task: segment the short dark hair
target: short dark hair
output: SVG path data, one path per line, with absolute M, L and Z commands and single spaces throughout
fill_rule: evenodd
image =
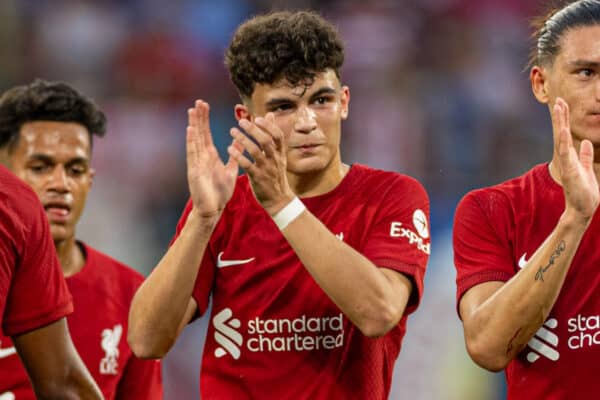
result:
M 330 68 L 334 70 L 338 78 L 341 79 L 340 70 L 344 60 L 344 47 L 339 33 L 334 26 L 316 13 L 308 11 L 300 11 L 294 12 L 284 11 L 257 16 L 248 20 L 238 27 L 226 52 L 225 61 L 232 81 L 243 98 L 250 98 L 257 83 L 271 84 L 283 77 L 293 85 L 306 81 L 311 82 L 316 74 Z
M 42 121 L 75 122 L 83 125 L 88 131 L 90 135 L 90 146 L 92 142 L 92 135 L 103 136 L 106 130 L 106 118 L 104 114 L 92 100 L 84 96 L 68 84 L 61 82 L 51 82 L 36 78 L 31 84 L 13 87 L 0 96 L 0 148 L 15 144 L 18 138 L 21 127 L 27 122 Z
M 533 37 L 535 44 L 531 51 L 529 59 L 529 68 L 537 65 L 541 66 L 548 65 L 552 65 L 556 56 L 560 51 L 561 40 L 565 32 L 571 29 L 579 27 L 600 24 L 600 0 L 579 0 L 565 4 L 561 7 L 554 7 L 548 12 L 542 16 L 536 18 L 531 22 L 534 29 Z

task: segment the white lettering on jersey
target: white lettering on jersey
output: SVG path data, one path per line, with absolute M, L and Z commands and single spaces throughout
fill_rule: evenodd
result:
M 409 244 L 414 245 L 421 251 L 426 254 L 430 254 L 430 243 L 425 243 L 425 238 L 419 235 L 409 228 L 403 226 L 402 222 L 392 222 L 390 228 L 390 237 L 408 238 Z M 428 234 L 428 230 L 426 233 Z
M 241 324 L 240 320 L 233 317 L 232 309 L 226 308 L 215 315 L 212 320 L 215 329 L 214 336 L 215 340 L 219 346 L 213 352 L 218 359 L 230 354 L 234 360 L 240 359 L 243 348 L 251 352 L 286 352 L 297 351 L 330 350 L 344 346 L 343 314 L 326 317 L 309 317 L 302 315 L 293 319 L 282 318 L 278 319 L 263 319 L 256 317 L 247 322 L 246 339 L 244 347 L 244 338 L 240 332 Z
M 567 321 L 568 327 L 568 332 L 572 334 L 568 340 L 568 347 L 573 350 L 578 350 L 596 345 L 600 345 L 600 315 L 584 316 L 580 314 L 575 317 L 571 318 Z
M 100 374 L 116 375 L 119 373 L 117 372 L 118 364 L 119 350 L 118 346 L 121 339 L 123 329 L 121 324 L 116 324 L 113 329 L 104 329 L 101 334 L 102 339 L 101 342 L 101 347 L 106 353 L 104 358 L 100 362 Z

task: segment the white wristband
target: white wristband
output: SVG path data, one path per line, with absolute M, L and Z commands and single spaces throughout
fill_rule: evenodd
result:
M 303 212 L 306 208 L 302 201 L 298 197 L 294 197 L 294 199 L 289 203 L 275 215 L 272 217 L 279 230 L 283 230 L 285 228 Z

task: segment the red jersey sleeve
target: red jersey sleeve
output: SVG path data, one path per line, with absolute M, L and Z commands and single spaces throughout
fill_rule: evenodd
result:
M 367 234 L 368 238 L 362 252 L 365 256 L 378 266 L 388 268 L 403 273 L 412 279 L 415 286 L 407 307 L 407 314 L 415 312 L 423 293 L 423 281 L 430 250 L 429 215 L 429 200 L 426 192 L 419 182 L 406 176 L 395 178 L 382 197 L 375 220 Z
M 115 400 L 163 400 L 163 389 L 161 373 L 161 364 L 159 360 L 143 360 L 133 356 L 129 359 L 122 377 L 119 383 Z
M 506 198 L 499 193 L 491 192 L 484 189 L 469 193 L 460 201 L 455 214 L 453 233 L 454 261 L 457 273 L 457 306 L 466 291 L 475 285 L 490 281 L 506 281 L 514 275 L 514 265 L 511 255 L 511 244 L 507 238 L 511 236 L 505 232 L 509 229 L 507 222 L 512 220 Z
M 14 210 L 15 223 L 13 232 L 2 231 L 3 235 L 0 246 L 0 261 L 5 262 L 17 262 L 8 295 L 2 327 L 5 335 L 14 336 L 47 325 L 71 313 L 73 309 L 71 296 L 66 285 L 57 257 L 46 216 L 35 194 L 26 186 L 19 195 L 19 208 Z M 6 232 L 12 237 L 5 237 Z
M 200 265 L 199 273 L 198 273 L 192 295 L 198 306 L 198 311 L 197 316 L 203 315 L 206 311 L 208 307 L 209 299 L 213 284 L 215 273 L 215 257 L 213 257 L 211 250 L 210 241 L 209 241 Z M 187 203 L 181 216 L 177 226 L 175 235 L 171 241 L 170 246 L 174 243 L 181 233 L 189 215 L 193 207 L 193 204 L 190 198 Z

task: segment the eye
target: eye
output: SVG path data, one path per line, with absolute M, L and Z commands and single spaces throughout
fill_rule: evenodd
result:
M 39 174 L 41 174 L 47 172 L 49 169 L 49 165 L 44 163 L 36 163 L 29 165 L 28 169 L 34 173 Z
M 293 108 L 292 104 L 290 103 L 281 103 L 272 107 L 269 111 L 276 112 L 280 112 L 289 110 Z
M 588 78 L 593 76 L 594 75 L 594 71 L 592 69 L 588 68 L 584 68 L 577 71 L 577 75 L 582 78 Z
M 318 96 L 314 101 L 315 104 L 322 105 L 327 103 L 331 100 L 330 97 L 326 96 Z
M 73 176 L 79 176 L 86 173 L 87 171 L 87 166 L 80 164 L 76 164 L 69 167 L 69 173 Z

